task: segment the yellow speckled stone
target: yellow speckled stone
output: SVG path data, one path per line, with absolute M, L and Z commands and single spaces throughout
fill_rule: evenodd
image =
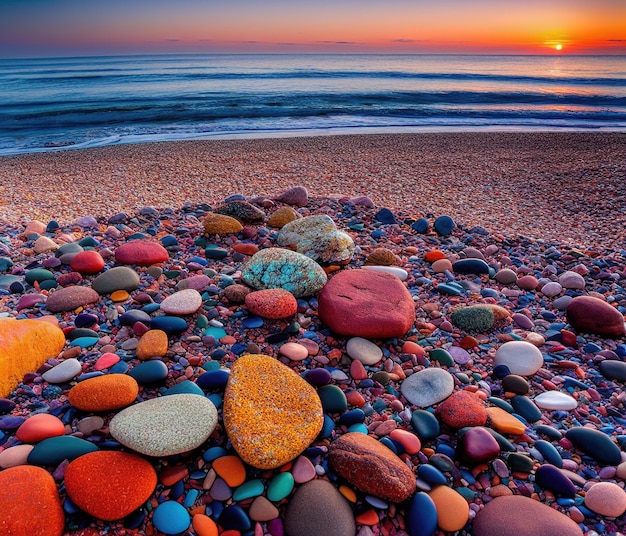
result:
M 210 212 L 206 214 L 204 221 L 204 227 L 206 235 L 211 235 L 215 234 L 220 235 L 234 234 L 242 231 L 243 227 L 241 223 L 236 219 L 227 215 Z
M 524 434 L 526 427 L 522 422 L 501 408 L 495 406 L 486 408 L 488 419 L 488 423 L 492 428 L 501 433 L 516 435 Z
M 30 319 L 18 320 L 11 318 L 1 318 L 0 323 L 0 397 L 6 397 L 23 378 L 24 374 L 37 370 L 46 360 L 59 354 L 65 345 L 65 336 L 62 330 L 56 325 L 50 322 Z
M 233 363 L 224 396 L 223 419 L 227 435 L 238 454 L 247 464 L 260 469 L 272 469 L 282 466 L 302 453 L 318 435 L 323 425 L 323 412 L 320 399 L 315 389 L 291 369 L 270 356 L 258 354 L 251 354 L 240 357 Z
M 168 336 L 164 331 L 157 329 L 152 329 L 143 334 L 138 343 L 136 350 L 136 357 L 142 360 L 146 360 L 155 357 L 160 357 L 164 356 L 168 349 Z

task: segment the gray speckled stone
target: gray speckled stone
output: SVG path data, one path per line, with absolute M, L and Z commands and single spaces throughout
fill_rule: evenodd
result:
M 401 386 L 401 392 L 409 402 L 420 407 L 428 407 L 449 397 L 454 389 L 454 381 L 452 375 L 444 369 L 434 368 L 427 368 L 413 374 L 405 379 Z

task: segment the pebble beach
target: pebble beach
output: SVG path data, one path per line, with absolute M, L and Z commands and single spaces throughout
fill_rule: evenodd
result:
M 335 136 L 173 142 L 58 151 L 0 158 L 0 505 L 0 532 L 13 535 L 78 536 L 114 535 L 286 536 L 565 535 L 621 535 L 626 529 L 626 136 L 621 133 L 495 133 Z

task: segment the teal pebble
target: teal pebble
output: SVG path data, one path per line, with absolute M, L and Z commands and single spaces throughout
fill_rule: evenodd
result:
M 369 433 L 368 429 L 364 424 L 360 423 L 356 423 L 348 427 L 348 432 L 354 432 L 363 433 L 367 435 Z
M 193 506 L 199 495 L 199 490 L 195 489 L 190 489 L 185 496 L 183 503 L 184 508 L 189 508 Z
M 56 466 L 66 459 L 71 461 L 78 457 L 88 453 L 100 450 L 96 445 L 88 441 L 72 436 L 58 436 L 45 439 L 36 444 L 28 456 L 27 460 L 29 465 L 46 466 Z
M 209 462 L 213 461 L 218 458 L 224 456 L 228 453 L 226 449 L 220 446 L 215 446 L 206 450 L 203 454 L 203 458 L 205 462 Z
M 603 464 L 610 465 L 617 465 L 621 463 L 621 450 L 612 440 L 609 436 L 597 430 L 583 427 L 570 428 L 564 436 L 578 449 Z
M 563 461 L 561 456 L 556 448 L 552 444 L 547 441 L 543 440 L 537 440 L 534 445 L 536 449 L 540 452 L 546 461 L 551 464 L 558 468 L 563 468 Z
M 174 316 L 165 315 L 161 316 L 157 316 L 152 319 L 151 326 L 154 329 L 160 329 L 168 334 L 180 333 L 186 330 L 188 326 L 184 319 Z
M 189 527 L 191 519 L 189 514 L 185 508 L 180 503 L 173 501 L 166 501 L 158 505 L 154 511 L 152 519 L 154 525 L 157 530 L 165 534 L 170 535 L 178 534 L 184 531 Z
M 294 488 L 294 480 L 293 475 L 289 472 L 282 472 L 275 476 L 270 482 L 267 489 L 267 498 L 273 502 L 277 502 L 288 496 Z
M 521 395 L 517 395 L 510 400 L 515 412 L 522 416 L 528 422 L 532 423 L 540 420 L 542 415 L 540 410 L 530 398 Z
M 433 413 L 425 410 L 417 410 L 413 412 L 411 419 L 411 423 L 417 434 L 421 440 L 426 442 L 434 439 L 438 437 L 440 433 L 440 426 L 439 422 Z
M 226 331 L 222 328 L 214 326 L 210 326 L 205 329 L 204 334 L 206 336 L 211 336 L 218 340 L 226 336 L 227 335 Z
M 347 401 L 344 393 L 338 386 L 330 384 L 332 385 L 326 385 L 318 389 L 318 395 L 322 404 L 323 411 L 327 413 L 342 413 L 347 410 Z
M 74 347 L 87 348 L 93 346 L 98 343 L 99 339 L 98 337 L 80 337 L 70 341 L 69 346 Z
M 258 479 L 254 479 L 246 482 L 235 489 L 233 495 L 233 501 L 241 501 L 262 495 L 264 491 L 264 485 L 262 480 Z
M 436 361 L 440 364 L 446 366 L 454 366 L 454 360 L 449 352 L 441 348 L 437 348 L 430 351 L 429 356 L 432 361 Z
M 128 375 L 134 378 L 138 384 L 143 385 L 153 384 L 164 381 L 168 376 L 168 367 L 163 361 L 157 360 L 151 360 L 142 363 L 132 368 L 128 373 Z
M 201 396 L 205 396 L 203 390 L 199 387 L 192 381 L 187 380 L 182 382 L 175 385 L 163 392 L 163 395 L 182 394 L 196 394 Z
M 46 269 L 42 268 L 35 268 L 27 272 L 25 276 L 25 281 L 31 285 L 36 282 L 41 282 L 47 280 L 55 280 L 54 274 L 50 271 Z

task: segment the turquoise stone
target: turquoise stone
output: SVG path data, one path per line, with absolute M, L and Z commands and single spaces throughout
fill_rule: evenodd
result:
M 494 397 L 490 397 L 486 399 L 488 400 L 486 401 L 490 403 L 509 413 L 514 413 L 515 410 L 514 410 L 513 406 L 504 400 Z
M 348 427 L 348 432 L 356 432 L 363 433 L 367 435 L 369 432 L 367 426 L 361 423 L 357 423 L 352 425 Z
M 41 466 L 56 466 L 66 459 L 71 461 L 80 456 L 88 453 L 100 450 L 96 445 L 88 441 L 72 436 L 58 436 L 45 439 L 35 445 L 35 446 L 28 456 L 27 460 L 29 464 Z
M 235 489 L 233 495 L 233 501 L 240 501 L 259 496 L 263 494 L 264 490 L 264 485 L 262 480 L 258 479 L 254 479 L 246 482 Z
M 437 348 L 430 351 L 429 356 L 432 361 L 436 361 L 445 366 L 454 366 L 454 360 L 449 352 L 441 348 Z
M 338 386 L 330 384 L 332 385 L 326 385 L 318 389 L 318 395 L 321 401 L 323 410 L 326 413 L 343 413 L 347 408 L 347 401 L 344 393 Z
M 98 343 L 99 339 L 98 337 L 80 337 L 70 341 L 69 345 L 73 347 L 76 346 L 82 348 L 87 348 L 93 346 Z
M 445 475 L 438 469 L 432 465 L 428 464 L 421 464 L 418 468 L 418 477 L 433 485 L 440 485 L 447 484 L 447 479 Z
M 270 482 L 267 489 L 267 498 L 273 502 L 277 502 L 288 496 L 294 488 L 294 480 L 293 475 L 289 472 L 281 472 L 274 477 Z
M 547 462 L 553 465 L 558 468 L 562 468 L 563 464 L 562 458 L 558 451 L 552 444 L 547 441 L 543 440 L 539 440 L 534 443 L 535 448 L 539 451 Z
M 36 282 L 41 282 L 47 280 L 55 280 L 54 274 L 50 271 L 46 269 L 42 268 L 35 268 L 27 272 L 25 276 L 25 281 L 31 285 Z
M 211 336 L 218 340 L 226 336 L 227 335 L 226 331 L 222 328 L 214 326 L 208 326 L 204 331 L 204 335 L 207 336 Z
M 173 386 L 165 391 L 164 391 L 163 395 L 182 394 L 196 394 L 201 396 L 205 396 L 203 390 L 193 382 L 188 380 L 187 380 Z
M 168 500 L 158 505 L 153 514 L 152 521 L 157 530 L 165 534 L 170 535 L 178 534 L 186 530 L 189 526 L 191 519 L 189 514 L 183 505 L 175 501 Z
M 621 453 L 620 449 L 609 436 L 597 430 L 584 427 L 572 428 L 566 432 L 565 436 L 576 448 L 603 464 L 608 465 L 617 465 L 621 463 Z
M 132 368 L 127 374 L 132 377 L 141 385 L 148 385 L 164 381 L 168 375 L 168 367 L 162 360 L 151 360 L 150 361 L 146 361 Z
M 440 433 L 440 426 L 439 422 L 434 414 L 428 411 L 420 409 L 412 412 L 411 423 L 417 434 L 420 439 L 425 442 L 432 440 L 438 437 Z

